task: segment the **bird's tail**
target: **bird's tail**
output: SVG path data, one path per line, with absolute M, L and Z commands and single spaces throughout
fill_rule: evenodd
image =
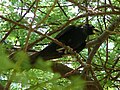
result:
M 41 50 L 43 51 L 37 52 L 35 53 L 30 56 L 30 58 L 31 62 L 30 60 L 31 64 L 34 64 L 38 58 L 40 58 L 46 61 L 52 59 L 54 59 L 62 57 L 62 54 L 57 52 L 56 50 L 51 50 L 44 48 L 46 49 Z

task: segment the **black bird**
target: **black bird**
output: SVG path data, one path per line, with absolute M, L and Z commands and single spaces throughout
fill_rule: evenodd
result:
M 59 33 L 55 38 L 56 39 L 61 42 L 67 46 L 69 46 L 75 51 L 79 53 L 81 51 L 85 48 L 86 42 L 87 41 L 85 41 L 88 36 L 94 34 L 94 31 L 96 31 L 95 27 L 89 24 L 86 24 L 82 26 L 77 26 L 73 25 L 69 26 Z M 35 58 L 36 60 L 39 57 L 45 60 L 53 59 L 63 57 L 61 56 L 65 55 L 65 50 L 61 47 L 55 43 L 53 42 L 51 42 L 48 46 L 41 51 L 34 54 L 30 56 L 31 62 L 32 64 L 36 62 Z

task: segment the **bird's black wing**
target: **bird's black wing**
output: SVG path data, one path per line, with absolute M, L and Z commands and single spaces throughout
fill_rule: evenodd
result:
M 85 40 L 84 42 L 82 42 L 73 49 L 78 53 L 84 49 L 86 45 L 86 44 Z
M 32 59 L 31 63 L 37 62 L 33 59 L 40 57 L 44 59 L 45 60 L 57 58 L 62 57 L 62 56 L 64 53 L 64 48 L 62 51 L 58 51 L 59 48 L 63 48 L 61 47 L 55 43 L 53 42 L 51 42 L 48 46 L 41 51 L 36 53 L 32 55 L 31 56 L 31 61 Z M 55 38 L 56 39 L 63 43 L 68 43 L 68 39 L 67 41 L 68 37 L 67 34 L 68 35 L 77 27 L 73 25 L 72 25 L 70 26 L 69 26 L 59 33 Z M 67 39 L 66 37 L 67 36 Z
M 59 33 L 59 34 L 54 38 L 66 45 L 71 47 L 74 50 L 78 52 L 82 50 L 85 46 L 86 42 L 85 44 L 86 35 L 84 35 L 83 30 L 83 28 L 74 26 L 75 25 L 70 25 L 72 26 L 69 26 Z M 33 55 L 31 57 L 33 61 L 31 62 L 33 63 L 35 62 L 34 59 L 40 57 L 44 59 L 45 60 L 58 58 L 63 57 L 61 56 L 65 54 L 64 53 L 65 49 L 56 44 L 57 43 L 51 42 L 48 46 L 41 51 L 36 53 Z
M 68 34 L 70 34 L 68 33 L 72 31 L 77 27 L 75 25 L 71 25 L 67 27 L 56 36 L 55 39 L 61 39 L 62 38 L 63 40 L 64 36 L 66 36 Z
M 83 50 L 86 44 L 85 39 L 86 41 L 87 36 L 85 32 L 84 32 L 82 27 L 81 29 L 81 26 L 76 27 L 78 26 L 70 26 L 66 28 L 66 29 L 56 36 L 56 38 L 64 44 L 71 47 L 72 49 L 73 47 L 73 50 L 78 52 L 82 51 L 82 48 Z M 62 51 L 59 52 L 64 52 L 64 48 L 60 47 L 57 49 Z

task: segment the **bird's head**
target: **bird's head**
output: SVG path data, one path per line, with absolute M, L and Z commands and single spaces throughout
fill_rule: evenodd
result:
M 91 35 L 97 33 L 95 32 L 100 32 L 96 29 L 95 28 L 93 25 L 89 24 L 85 24 L 83 27 L 83 28 L 88 35 Z

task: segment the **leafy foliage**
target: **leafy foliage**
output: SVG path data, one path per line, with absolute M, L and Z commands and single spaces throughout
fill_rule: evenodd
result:
M 100 31 L 99 33 L 89 37 L 87 41 L 88 43 L 93 40 L 99 39 L 101 35 L 108 31 L 108 29 L 113 23 L 117 21 L 117 19 L 120 15 L 120 6 L 119 8 L 120 0 L 89 0 L 89 2 L 85 2 L 88 0 L 59 0 L 60 1 L 54 0 L 1 0 L 0 5 L 0 84 L 6 88 L 10 88 L 12 90 L 22 89 L 37 90 L 78 90 L 82 89 L 88 86 L 84 84 L 89 80 L 85 78 L 89 76 L 90 81 L 98 81 L 102 88 L 106 90 L 112 90 L 119 89 L 120 83 L 120 54 L 120 36 L 119 38 L 120 32 L 120 23 L 118 20 L 118 26 L 113 31 L 109 31 L 110 35 L 104 40 L 94 55 L 94 58 L 91 58 L 91 62 L 90 65 L 92 69 L 88 68 L 84 80 L 81 80 L 80 77 L 75 77 L 69 80 L 64 78 L 60 78 L 61 76 L 57 73 L 53 72 L 51 67 L 54 65 L 54 62 L 66 65 L 72 68 L 74 72 L 79 71 L 79 76 L 84 72 L 85 67 L 82 67 L 80 62 L 77 60 L 76 56 L 64 56 L 64 57 L 54 61 L 55 62 L 49 61 L 45 61 L 39 58 L 34 66 L 31 66 L 30 61 L 28 56 L 35 52 L 42 50 L 46 45 L 50 43 L 49 39 L 40 33 L 46 34 L 53 38 L 63 29 L 69 25 L 79 25 L 87 23 L 93 24 Z M 86 65 L 90 54 L 94 48 L 98 44 L 93 44 L 92 46 L 88 47 L 78 54 L 80 54 L 80 58 Z M 63 71 L 61 66 L 60 68 L 63 72 L 67 69 L 65 67 Z M 67 74 L 72 76 L 73 73 L 69 72 Z M 94 71 L 92 74 L 92 70 Z

